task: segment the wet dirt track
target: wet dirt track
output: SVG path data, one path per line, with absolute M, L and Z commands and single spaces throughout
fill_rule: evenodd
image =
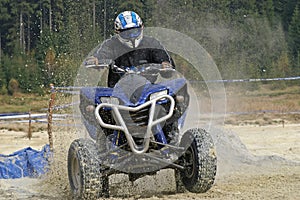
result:
M 175 184 L 172 170 L 165 170 L 153 177 L 145 177 L 133 183 L 129 182 L 127 177 L 121 175 L 111 176 L 110 181 L 111 195 L 111 199 L 119 200 L 124 199 L 145 199 L 149 200 L 160 199 L 168 200 L 175 199 L 248 199 L 300 199 L 299 188 L 300 190 L 300 125 L 291 124 L 284 127 L 276 126 L 263 127 L 247 126 L 227 126 L 224 128 L 215 128 L 210 130 L 214 138 L 217 147 L 218 161 L 218 170 L 216 180 L 214 185 L 207 193 L 201 194 L 195 194 L 187 192 L 180 194 L 175 194 Z M 0 199 L 69 199 L 69 189 L 66 171 L 66 153 L 68 145 L 65 139 L 65 143 L 56 143 L 59 147 L 51 168 L 51 173 L 39 179 L 31 179 L 27 178 L 11 180 L 0 180 Z M 6 142 L 10 142 L 15 137 L 16 133 L 7 132 L 3 133 L 7 136 Z M 57 135 L 57 141 L 62 141 L 66 134 Z M 282 137 L 285 133 L 286 137 Z

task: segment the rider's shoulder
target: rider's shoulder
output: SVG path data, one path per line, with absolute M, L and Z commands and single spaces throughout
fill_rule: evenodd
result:
M 117 37 L 115 36 L 113 36 L 109 38 L 105 40 L 104 40 L 102 44 L 105 45 L 109 46 L 113 44 L 115 45 L 119 43 L 119 41 Z
M 99 44 L 97 48 L 99 52 L 100 51 L 107 50 L 117 48 L 115 47 L 120 46 L 120 42 L 119 41 L 116 37 L 113 36 L 105 40 L 101 43 Z
M 143 46 L 152 46 L 154 47 L 159 46 L 161 45 L 160 41 L 153 37 L 149 36 L 144 36 L 142 41 L 141 44 Z
M 156 38 L 149 36 L 143 36 L 143 40 L 151 42 L 159 42 Z

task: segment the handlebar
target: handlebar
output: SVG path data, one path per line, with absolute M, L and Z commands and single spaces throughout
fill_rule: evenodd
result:
M 128 73 L 145 74 L 151 74 L 155 75 L 161 72 L 171 72 L 176 70 L 171 67 L 164 68 L 162 64 L 150 63 L 146 64 L 143 64 L 135 67 L 135 66 L 123 68 L 124 67 L 119 67 L 115 65 L 111 68 L 116 71 L 114 72 Z
M 153 63 L 149 63 L 136 66 L 126 67 L 122 67 L 116 66 L 113 60 L 109 59 L 105 59 L 99 60 L 95 57 L 88 57 L 83 63 L 86 68 L 98 69 L 99 70 L 107 68 L 111 68 L 115 73 L 134 73 L 143 75 L 145 74 L 152 75 L 156 75 L 159 73 L 166 73 L 171 72 L 176 70 L 172 68 L 172 66 L 165 67 L 165 65 L 161 64 Z
M 110 59 L 106 59 L 98 60 L 98 58 L 92 56 L 87 58 L 86 58 L 83 63 L 83 65 L 87 68 L 91 68 L 100 70 L 103 69 L 108 68 L 112 65 L 114 65 L 114 61 Z

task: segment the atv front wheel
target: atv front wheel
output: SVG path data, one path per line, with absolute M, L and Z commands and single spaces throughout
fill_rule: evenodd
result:
M 78 139 L 73 141 L 69 149 L 68 154 L 68 176 L 72 194 L 75 199 L 96 199 L 100 197 L 109 197 L 108 182 L 108 176 L 102 176 L 101 163 L 98 157 L 98 150 L 95 143 L 89 139 Z
M 176 184 L 178 189 L 182 190 L 183 185 L 188 191 L 196 193 L 203 193 L 210 189 L 214 183 L 216 172 L 217 165 L 217 161 L 214 144 L 211 135 L 203 129 L 189 129 L 183 136 L 181 140 L 181 146 L 186 149 L 185 153 L 179 158 L 179 163 L 184 166 L 184 170 L 180 170 L 179 173 L 175 173 L 176 179 Z

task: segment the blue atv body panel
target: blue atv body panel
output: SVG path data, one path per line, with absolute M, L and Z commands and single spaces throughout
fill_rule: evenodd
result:
M 151 94 L 165 90 L 168 90 L 170 96 L 172 96 L 176 94 L 178 90 L 182 88 L 186 83 L 186 80 L 182 78 L 178 79 L 176 79 L 171 81 L 167 81 L 159 84 L 153 84 L 149 83 L 145 85 L 142 93 L 139 99 L 136 103 L 132 103 L 128 97 L 123 93 L 116 93 L 114 92 L 114 88 L 100 87 L 90 87 L 82 88 L 80 91 L 81 95 L 85 97 L 87 99 L 92 103 L 92 102 L 96 105 L 97 105 L 103 102 L 100 101 L 100 97 L 115 97 L 123 101 L 125 106 L 137 106 L 142 104 L 146 102 L 148 98 Z
M 149 82 L 142 86 L 142 88 L 135 102 L 132 101 L 131 97 L 128 97 L 122 89 L 115 86 L 115 88 L 101 87 L 85 87 L 80 90 L 80 109 L 82 116 L 82 120 L 90 136 L 96 141 L 97 135 L 97 129 L 101 128 L 99 124 L 95 118 L 94 112 L 87 112 L 85 108 L 89 105 L 93 105 L 95 106 L 102 103 L 100 99 L 102 97 L 113 97 L 118 98 L 121 103 L 120 104 L 125 106 L 134 107 L 141 105 L 148 101 L 151 94 L 166 90 L 170 96 L 174 96 L 183 88 L 187 85 L 186 79 L 182 78 L 170 80 L 163 82 L 158 83 L 160 84 L 153 84 Z M 158 127 L 157 135 L 156 138 L 159 142 L 166 143 L 166 139 L 161 127 Z M 177 120 L 180 127 L 184 122 L 185 114 L 183 114 L 180 119 Z M 167 103 L 167 101 L 156 102 L 159 104 L 163 103 Z M 105 110 L 110 111 L 111 108 L 108 108 Z

